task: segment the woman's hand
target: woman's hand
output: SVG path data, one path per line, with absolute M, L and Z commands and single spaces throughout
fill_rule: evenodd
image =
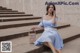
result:
M 37 27 L 33 27 L 30 29 L 34 31 L 36 28 Z
M 30 29 L 33 30 L 33 31 L 37 29 L 43 29 L 43 27 L 37 26 L 33 27 Z

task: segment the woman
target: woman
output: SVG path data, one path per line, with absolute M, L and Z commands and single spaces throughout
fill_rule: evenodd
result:
M 42 34 L 34 43 L 35 45 L 39 46 L 43 44 L 47 46 L 51 49 L 53 53 L 62 53 L 61 50 L 63 47 L 63 41 L 60 36 L 56 29 L 53 27 L 56 27 L 56 12 L 55 14 L 56 10 L 56 9 L 54 5 L 53 4 L 49 4 L 46 9 L 47 12 L 45 16 L 43 16 L 43 18 L 41 22 L 40 22 L 38 26 L 33 27 L 32 30 L 39 29 L 40 29 L 44 28 L 44 32 Z

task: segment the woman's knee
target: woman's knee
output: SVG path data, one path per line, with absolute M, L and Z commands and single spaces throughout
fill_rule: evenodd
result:
M 49 47 L 48 42 L 44 42 L 43 44 L 48 47 Z

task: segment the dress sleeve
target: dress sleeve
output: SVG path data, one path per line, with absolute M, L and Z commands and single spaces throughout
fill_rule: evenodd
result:
M 43 20 L 43 18 L 46 16 L 44 15 L 43 15 L 40 22 L 39 22 L 38 26 L 44 27 Z
M 40 23 L 37 25 L 43 27 L 43 24 L 41 20 Z
M 58 27 L 57 26 L 58 17 L 55 18 L 56 23 L 54 23 L 54 27 Z
M 60 21 L 62 19 L 60 17 L 56 17 L 56 21 Z
M 57 21 L 60 19 L 57 17 L 54 19 Z
M 43 27 L 44 27 L 43 22 L 43 18 L 46 16 L 44 15 L 43 15 L 39 24 L 37 25 Z
M 54 24 L 54 27 L 57 27 L 57 24 Z

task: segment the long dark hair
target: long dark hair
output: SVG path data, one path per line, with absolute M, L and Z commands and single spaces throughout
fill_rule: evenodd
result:
M 46 10 L 47 11 L 46 15 L 48 15 L 48 11 L 50 7 L 51 4 L 53 6 L 53 10 L 56 11 L 56 8 L 54 4 L 51 3 L 47 5 Z M 52 14 L 53 15 L 54 15 L 53 11 Z

